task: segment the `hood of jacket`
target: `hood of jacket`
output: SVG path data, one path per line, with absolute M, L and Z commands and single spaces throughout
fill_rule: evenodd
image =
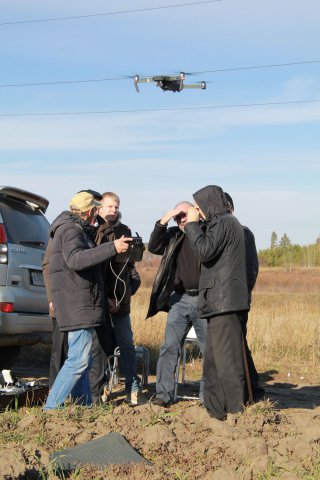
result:
M 92 226 L 78 216 L 69 211 L 63 211 L 53 222 L 50 227 L 49 236 L 53 238 L 58 228 L 67 224 L 77 224 L 81 226 L 91 237 L 94 237 L 95 227 Z
M 228 205 L 227 200 L 221 187 L 213 185 L 209 185 L 199 190 L 192 195 L 194 199 L 204 213 L 206 217 L 206 222 L 217 216 L 229 213 Z

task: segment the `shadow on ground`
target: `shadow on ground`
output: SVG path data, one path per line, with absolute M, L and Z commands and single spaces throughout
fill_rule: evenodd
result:
M 264 387 L 266 391 L 266 397 L 276 403 L 277 408 L 282 409 L 294 408 L 297 409 L 301 408 L 312 409 L 320 405 L 320 387 L 319 382 L 310 382 L 302 383 L 298 377 L 296 383 L 292 378 L 289 384 L 287 380 L 278 370 L 270 369 L 260 374 L 261 383 Z M 34 355 L 40 353 L 30 348 L 24 350 L 27 352 L 22 356 L 13 369 L 16 376 L 21 378 L 24 377 L 40 378 L 44 379 L 48 376 L 50 352 L 50 347 L 43 347 L 46 355 L 42 355 L 42 362 L 38 361 L 39 356 Z M 198 386 L 197 382 L 187 382 L 184 388 L 179 387 L 178 394 L 182 396 L 190 396 L 196 399 L 198 394 Z M 151 374 L 149 377 L 149 397 L 155 396 L 155 376 Z
M 275 370 L 269 370 L 260 374 L 261 382 L 266 391 L 266 397 L 276 403 L 277 408 L 283 409 L 292 408 L 299 408 L 312 409 L 320 405 L 320 385 L 313 385 L 301 383 L 290 383 L 284 380 L 283 381 L 279 379 L 279 371 Z

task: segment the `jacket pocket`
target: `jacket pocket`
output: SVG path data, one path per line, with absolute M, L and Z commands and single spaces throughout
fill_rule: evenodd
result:
M 213 295 L 215 280 L 211 272 L 211 275 L 205 275 L 200 278 L 199 285 L 199 289 L 198 308 L 202 316 L 208 315 L 209 316 L 214 308 L 214 303 L 212 300 L 214 295 Z
M 201 290 L 210 289 L 214 287 L 215 281 L 214 276 L 213 278 L 212 274 L 209 276 L 202 276 L 200 277 L 199 286 L 199 291 Z

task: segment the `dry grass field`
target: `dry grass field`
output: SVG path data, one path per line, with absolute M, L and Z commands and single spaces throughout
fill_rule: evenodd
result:
M 320 370 L 320 269 L 298 269 L 290 272 L 274 269 L 261 269 L 258 278 L 253 294 L 252 305 L 248 325 L 248 341 L 257 366 L 260 371 L 275 369 L 279 371 L 302 376 L 310 375 L 314 377 Z M 145 320 L 148 307 L 152 283 L 157 267 L 157 261 L 149 255 L 144 263 L 140 264 L 138 268 L 142 278 L 142 286 L 133 298 L 132 311 L 133 326 L 136 343 L 147 346 L 152 354 L 152 361 L 156 357 L 159 346 L 162 340 L 165 326 L 166 314 L 160 313 L 152 318 Z
M 249 324 L 249 342 L 266 391 L 266 400 L 250 406 L 244 406 L 244 411 L 223 422 L 210 418 L 197 400 L 181 400 L 165 409 L 149 403 L 133 408 L 124 402 L 123 383 L 106 404 L 85 408 L 71 404 L 59 411 L 44 413 L 41 407 L 28 404 L 19 408 L 13 404 L 0 413 L 0 479 L 23 480 L 162 480 L 320 480 L 320 417 L 319 356 L 320 270 L 300 270 L 289 272 L 277 270 L 261 270 L 255 290 Z M 104 436 L 111 432 L 118 432 L 152 465 L 138 464 L 114 464 L 102 467 L 89 462 L 71 470 L 55 470 L 50 456 L 53 452 L 83 444 Z M 158 261 L 146 254 L 146 259 L 138 267 L 142 277 L 142 287 L 133 299 L 132 316 L 136 343 L 149 347 L 152 355 L 152 367 L 154 372 L 158 350 L 163 337 L 166 314 L 159 314 L 154 318 L 145 320 L 152 284 Z M 15 373 L 33 370 L 36 379 L 47 375 L 50 348 L 28 347 L 29 357 L 22 355 Z M 201 362 L 196 360 L 186 372 L 200 376 Z M 144 392 L 150 398 L 155 391 L 154 377 L 149 377 L 149 390 Z

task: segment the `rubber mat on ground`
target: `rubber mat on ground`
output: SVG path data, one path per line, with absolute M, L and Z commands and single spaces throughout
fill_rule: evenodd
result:
M 91 465 L 103 467 L 109 464 L 118 464 L 141 463 L 152 465 L 149 461 L 142 457 L 136 450 L 132 448 L 128 441 L 120 434 L 116 432 L 111 432 L 104 436 L 93 440 L 84 444 L 62 450 L 51 454 L 50 459 L 54 467 L 63 470 L 72 470 L 80 467 L 84 465 Z

